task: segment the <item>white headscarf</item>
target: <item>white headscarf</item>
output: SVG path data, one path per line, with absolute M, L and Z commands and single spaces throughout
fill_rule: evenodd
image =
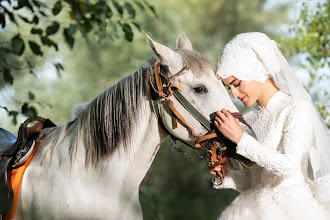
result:
M 262 83 L 268 78 L 272 79 L 278 88 L 283 92 L 291 96 L 304 105 L 299 108 L 303 108 L 306 113 L 309 120 L 310 138 L 308 138 L 306 145 L 310 155 L 310 159 L 313 170 L 314 181 L 316 188 L 316 194 L 320 200 L 330 201 L 330 139 L 329 130 L 315 107 L 311 98 L 295 74 L 293 70 L 283 55 L 278 48 L 276 42 L 272 40 L 264 33 L 249 33 L 239 34 L 226 45 L 221 55 L 218 65 L 217 75 L 224 79 L 230 76 L 233 76 L 240 80 L 247 81 L 257 81 Z

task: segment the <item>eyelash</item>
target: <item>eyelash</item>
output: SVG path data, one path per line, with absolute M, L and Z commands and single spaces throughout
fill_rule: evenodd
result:
M 241 79 L 236 85 L 234 85 L 235 88 L 239 87 L 241 83 Z M 224 84 L 224 85 L 227 90 L 231 90 L 230 87 Z
M 241 82 L 240 80 L 239 83 L 233 86 L 236 88 L 240 86 Z

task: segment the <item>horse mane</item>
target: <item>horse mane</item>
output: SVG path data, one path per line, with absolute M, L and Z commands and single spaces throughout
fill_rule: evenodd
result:
M 86 148 L 86 164 L 93 163 L 108 157 L 113 154 L 116 149 L 120 146 L 126 148 L 131 145 L 132 138 L 133 134 L 132 134 L 135 124 L 139 123 L 138 119 L 140 118 L 142 98 L 145 97 L 146 75 L 148 68 L 141 67 L 139 70 L 121 80 L 107 89 L 99 95 L 84 108 L 83 106 L 78 109 L 77 115 L 74 123 L 79 124 L 77 131 L 84 131 L 82 136 L 85 146 L 90 146 Z M 78 143 L 79 142 L 75 141 L 77 144 L 72 146 L 76 148 Z M 73 147 L 71 151 L 75 150 Z
M 101 160 L 109 157 L 121 146 L 126 150 L 131 145 L 133 132 L 138 125 L 140 116 L 144 112 L 141 104 L 146 95 L 148 83 L 146 79 L 146 73 L 153 77 L 153 66 L 156 60 L 153 56 L 148 62 L 151 67 L 142 67 L 132 74 L 122 79 L 115 84 L 109 87 L 90 102 L 79 105 L 76 109 L 75 119 L 61 127 L 54 129 L 49 133 L 53 135 L 47 135 L 45 139 L 46 144 L 52 142 L 54 145 L 53 150 L 59 145 L 61 134 L 65 133 L 69 139 L 70 149 L 71 163 L 74 158 L 79 144 L 83 141 L 86 149 L 86 165 L 95 165 Z M 198 52 L 181 49 L 174 51 L 182 56 L 185 65 L 189 67 L 195 75 L 200 76 L 208 68 L 213 69 L 213 62 Z M 163 73 L 168 71 L 167 66 L 161 66 Z

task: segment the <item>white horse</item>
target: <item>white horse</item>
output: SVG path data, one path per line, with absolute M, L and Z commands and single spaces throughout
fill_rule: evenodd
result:
M 152 67 L 142 68 L 111 86 L 89 103 L 82 106 L 76 111 L 75 119 L 59 127 L 42 130 L 46 134 L 25 173 L 22 180 L 14 219 L 139 219 L 143 218 L 139 198 L 139 186 L 147 172 L 161 144 L 167 135 L 158 122 L 151 106 L 150 89 L 145 75 L 151 72 Z M 173 80 L 173 83 L 180 85 L 184 96 L 202 113 L 206 116 L 222 108 L 228 109 L 233 113 L 238 111 L 221 82 L 216 77 L 212 69 L 212 62 L 200 54 L 193 51 L 191 43 L 182 32 L 177 39 L 177 50 L 173 50 L 152 40 L 147 35 L 147 41 L 169 76 L 175 74 L 185 66 L 189 66 L 189 71 Z M 172 129 L 172 119 L 168 108 L 164 105 L 164 100 L 160 100 L 160 109 L 162 120 L 166 128 L 175 136 L 183 140 L 190 141 L 195 139 L 180 122 L 178 128 Z M 173 97 L 170 97 L 177 109 L 195 131 L 200 134 L 204 134 L 208 131 Z

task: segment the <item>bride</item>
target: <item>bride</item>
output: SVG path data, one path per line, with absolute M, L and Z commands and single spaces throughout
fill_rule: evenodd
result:
M 262 33 L 245 33 L 238 35 L 227 44 L 222 52 L 218 66 L 217 74 L 231 91 L 233 98 L 239 98 L 248 107 L 252 107 L 243 115 L 253 132 L 247 131 L 243 132 L 238 123 L 226 109 L 219 110 L 214 122 L 217 129 L 230 140 L 237 144 L 236 152 L 254 162 L 255 166 L 242 170 L 229 169 L 222 183 L 213 180 L 215 189 L 229 188 L 239 191 L 240 195 L 221 214 L 220 219 L 254 219 L 300 219 L 330 219 L 330 142 L 328 129 L 314 106 L 310 97 L 296 76 L 287 61 L 279 50 L 275 42 Z M 212 160 L 208 169 L 214 177 L 220 166 L 212 167 Z M 307 170 L 309 160 L 312 168 L 312 177 L 309 177 Z

